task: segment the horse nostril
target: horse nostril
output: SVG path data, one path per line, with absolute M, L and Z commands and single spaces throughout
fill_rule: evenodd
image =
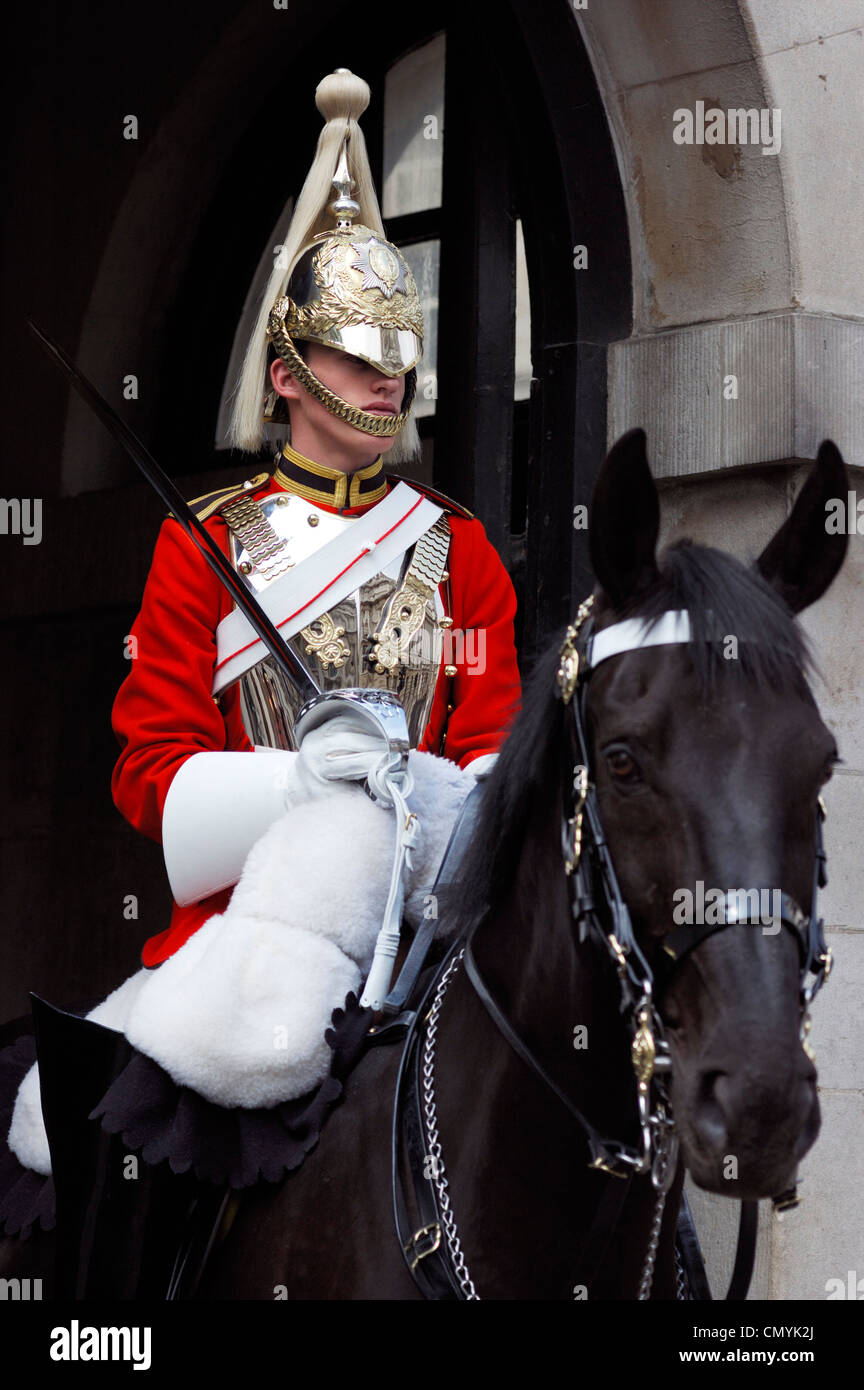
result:
M 704 1102 L 707 1099 L 716 1099 L 715 1094 L 715 1088 L 718 1080 L 727 1074 L 720 1070 L 707 1070 L 702 1075 L 700 1082 L 700 1100 Z
M 722 1143 L 727 1132 L 727 1116 L 718 1091 L 719 1084 L 726 1079 L 726 1073 L 719 1070 L 708 1070 L 703 1073 L 700 1079 L 694 1112 L 695 1125 L 704 1140 L 713 1143 Z

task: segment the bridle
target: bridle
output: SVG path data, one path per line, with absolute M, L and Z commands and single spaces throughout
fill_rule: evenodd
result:
M 763 924 L 761 912 L 751 913 L 749 893 L 743 912 L 739 894 L 725 893 L 710 922 L 679 926 L 664 938 L 660 968 L 652 969 L 640 948 L 616 878 L 603 831 L 586 732 L 589 678 L 604 659 L 648 646 L 692 642 L 689 614 L 668 611 L 653 622 L 625 620 L 593 634 L 593 595 L 581 604 L 561 646 L 557 681 L 562 702 L 568 707 L 573 772 L 565 787 L 562 812 L 562 852 L 572 911 L 581 941 L 592 935 L 610 954 L 619 976 L 622 1013 L 628 1016 L 641 1131 L 641 1153 L 613 1140 L 600 1140 L 591 1164 L 619 1177 L 651 1171 L 653 1185 L 660 1195 L 678 1154 L 667 1083 L 672 1060 L 654 995 L 658 975 L 664 988 L 681 962 L 711 934 L 734 926 Z M 777 892 L 779 926 L 794 934 L 799 954 L 800 1039 L 812 1061 L 810 1005 L 833 965 L 818 912 L 818 891 L 828 883 L 823 838 L 824 802 L 817 798 L 811 899 L 809 916 L 787 891 Z M 754 1259 L 758 1203 L 742 1202 L 738 1249 L 728 1299 L 745 1297 Z M 797 1184 L 772 1198 L 777 1212 L 798 1206 Z
M 400 1093 L 413 1064 L 418 1074 L 414 1089 L 414 1148 L 428 1144 L 436 1162 L 432 1185 L 415 1183 L 415 1196 L 427 1223 L 406 1240 L 404 1199 L 395 1202 L 397 1225 L 409 1269 L 427 1297 L 477 1298 L 456 1231 L 438 1137 L 433 1084 L 435 1034 L 447 984 L 461 962 L 480 1001 L 512 1049 L 558 1099 L 584 1131 L 592 1168 L 626 1181 L 616 1197 L 602 1201 L 585 1245 L 594 1252 L 605 1249 L 632 1178 L 649 1174 L 656 1196 L 650 1236 L 639 1286 L 638 1299 L 650 1297 L 665 1200 L 677 1172 L 678 1142 L 668 1091 L 672 1060 L 654 995 L 657 976 L 640 947 L 618 883 L 601 820 L 586 731 L 589 676 L 604 659 L 648 646 L 691 642 L 689 614 L 669 611 L 654 621 L 626 620 L 594 633 L 591 596 L 581 604 L 560 648 L 557 682 L 559 696 L 571 715 L 568 721 L 571 761 L 562 796 L 561 848 L 571 910 L 580 943 L 591 937 L 608 954 L 619 979 L 621 1013 L 628 1021 L 640 1129 L 639 1146 L 601 1135 L 558 1085 L 509 1022 L 482 976 L 472 946 L 481 918 L 446 957 L 419 1010 L 427 1031 L 412 1018 L 400 1076 Z M 808 916 L 787 892 L 779 892 L 779 923 L 796 937 L 800 967 L 801 1043 L 810 1058 L 810 1004 L 830 972 L 832 961 L 817 910 L 818 892 L 827 882 L 822 830 L 824 807 L 820 796 L 816 810 L 812 898 Z M 679 927 L 664 939 L 661 983 L 665 987 L 673 971 L 709 934 L 738 925 L 757 925 L 765 919 L 741 908 L 739 895 L 726 893 L 709 924 Z M 738 1249 L 727 1299 L 745 1298 L 755 1255 L 758 1202 L 742 1200 Z M 775 1209 L 782 1212 L 799 1204 L 795 1185 L 773 1198 Z M 394 1197 L 396 1182 L 396 1106 L 394 1130 Z
M 606 947 L 618 969 L 622 993 L 622 1011 L 630 1016 L 634 1047 L 633 1067 L 640 1089 L 644 1081 L 659 1083 L 658 1105 L 669 1112 L 661 1078 L 669 1069 L 668 1049 L 654 999 L 655 976 L 636 940 L 630 917 L 619 888 L 603 832 L 586 733 L 589 678 L 599 664 L 613 656 L 651 646 L 688 643 L 692 640 L 688 613 L 669 611 L 654 621 L 626 620 L 593 634 L 593 595 L 581 604 L 562 644 L 557 679 L 561 700 L 572 711 L 569 728 L 573 760 L 572 775 L 566 785 L 562 813 L 562 853 L 570 887 L 571 908 L 582 940 L 590 933 Z M 818 916 L 818 891 L 828 883 L 822 829 L 826 809 L 820 796 L 816 806 L 811 904 L 808 916 L 788 892 L 777 892 L 779 925 L 793 933 L 798 948 L 802 1044 L 810 1056 L 810 1004 L 830 973 L 833 958 L 825 942 L 823 921 Z M 737 925 L 760 925 L 764 920 L 760 914 L 741 910 L 740 894 L 726 893 L 709 923 L 678 926 L 663 939 L 665 966 L 661 972 L 664 987 L 676 967 L 712 933 Z M 634 1171 L 647 1172 L 649 1143 L 643 1126 L 643 1152 Z M 787 1193 L 773 1199 L 783 1210 L 796 1204 Z M 611 1163 L 597 1161 L 596 1166 L 620 1172 L 613 1151 Z M 655 1058 L 651 1069 L 649 1031 L 653 1034 Z M 623 1162 L 633 1164 L 632 1151 Z

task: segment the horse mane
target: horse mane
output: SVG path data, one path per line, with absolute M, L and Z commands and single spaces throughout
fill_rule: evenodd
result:
M 799 691 L 815 668 L 805 634 L 784 601 L 758 571 L 724 552 L 683 539 L 664 551 L 656 581 L 617 612 L 616 617 L 654 619 L 668 610 L 689 610 L 693 639 L 691 650 L 701 693 L 712 693 L 718 678 L 738 678 L 757 687 L 783 693 Z M 737 649 L 731 658 L 726 638 L 736 638 Z
M 617 620 L 636 617 L 655 619 L 668 610 L 688 610 L 694 638 L 690 645 L 698 687 L 703 694 L 711 694 L 720 682 L 739 681 L 777 693 L 808 693 L 807 678 L 815 670 L 807 639 L 788 607 L 756 570 L 717 550 L 682 539 L 662 553 L 657 579 L 614 615 Z M 512 886 L 525 841 L 533 825 L 536 831 L 557 802 L 570 753 L 564 730 L 565 709 L 559 697 L 556 680 L 563 630 L 539 657 L 524 690 L 523 704 L 486 786 L 478 823 L 459 873 L 459 919 L 466 927 L 489 907 L 495 907 Z M 727 637 L 737 638 L 737 657 L 729 659 Z

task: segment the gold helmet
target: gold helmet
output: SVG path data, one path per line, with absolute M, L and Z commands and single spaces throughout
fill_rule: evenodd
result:
M 416 366 L 423 352 L 423 322 L 421 305 L 412 272 L 398 249 L 367 226 L 353 223 L 361 209 L 351 196 L 354 182 L 348 170 L 349 136 L 345 139 L 333 183 L 337 196 L 329 208 L 337 219 L 335 230 L 318 235 L 302 253 L 292 273 L 286 291 L 273 305 L 268 320 L 268 340 L 295 378 L 332 413 L 365 433 L 380 436 L 397 435 L 408 419 L 416 386 Z M 352 406 L 331 391 L 312 373 L 295 345 L 295 340 L 312 341 L 346 352 L 366 361 L 390 378 L 408 377 L 401 412 L 394 416 L 384 416 Z M 272 409 L 282 397 L 268 398 Z M 279 418 L 272 412 L 267 419 Z

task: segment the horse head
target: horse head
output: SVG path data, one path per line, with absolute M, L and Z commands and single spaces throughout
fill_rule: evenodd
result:
M 637 429 L 614 445 L 597 479 L 591 517 L 591 557 L 598 583 L 593 606 L 593 637 L 635 617 L 645 624 L 671 613 L 688 614 L 688 632 L 658 646 L 607 642 L 614 654 L 596 664 L 586 684 L 584 707 L 586 738 L 599 813 L 636 938 L 651 968 L 671 1059 L 670 1098 L 686 1164 L 700 1187 L 741 1198 L 776 1196 L 793 1185 L 797 1163 L 815 1141 L 819 1127 L 816 1073 L 802 1021 L 801 982 L 814 889 L 819 794 L 838 755 L 808 685 L 809 656 L 794 616 L 824 594 L 844 561 L 846 537 L 826 533 L 826 501 L 846 494 L 845 466 L 834 444 L 825 442 L 792 512 L 751 569 L 720 551 L 681 542 L 658 557 L 659 503 L 646 458 L 644 433 Z M 746 900 L 752 909 L 737 916 L 728 904 Z

